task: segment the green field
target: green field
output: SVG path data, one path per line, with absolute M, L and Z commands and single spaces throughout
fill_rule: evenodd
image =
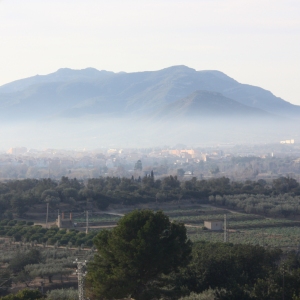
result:
M 90 214 L 89 217 L 89 222 L 117 222 L 121 217 L 121 216 L 105 214 Z M 77 222 L 86 222 L 86 216 L 82 214 L 81 214 L 77 216 L 76 215 L 73 217 L 73 221 L 76 223 Z
M 229 231 L 229 242 L 236 243 L 245 243 L 262 245 L 272 247 L 286 247 L 297 248 L 300 243 L 300 222 L 287 219 L 279 219 L 267 218 L 258 215 L 241 213 L 235 213 L 221 209 L 210 207 L 198 207 L 193 209 L 189 208 L 185 209 L 181 208 L 169 210 L 165 210 L 164 212 L 169 215 L 172 220 L 188 224 L 187 230 L 189 237 L 192 241 L 197 241 L 202 240 L 216 242 L 222 242 L 224 239 L 224 233 L 220 231 L 219 232 L 207 230 L 203 230 L 203 225 L 205 220 L 224 220 L 224 213 L 227 213 L 227 227 Z

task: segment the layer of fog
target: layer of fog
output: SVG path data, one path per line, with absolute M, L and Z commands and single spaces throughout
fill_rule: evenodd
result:
M 297 140 L 300 127 L 299 123 L 288 121 L 264 121 L 260 119 L 247 118 L 239 119 L 202 118 L 199 120 L 191 120 L 187 119 L 183 120 L 163 121 L 158 122 L 150 121 L 137 120 L 125 118 L 106 118 L 99 116 L 88 117 L 73 119 L 64 119 L 53 121 L 38 122 L 2 123 L 0 128 L 0 149 L 7 149 L 11 147 L 24 146 L 28 148 L 43 149 L 47 148 L 66 149 L 95 149 L 103 147 L 140 148 L 170 145 L 170 146 L 182 143 L 194 147 L 208 145 L 216 145 L 221 143 L 240 144 L 248 144 L 277 143 L 281 140 L 293 138 Z

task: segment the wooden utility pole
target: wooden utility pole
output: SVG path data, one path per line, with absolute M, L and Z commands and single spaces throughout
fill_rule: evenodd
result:
M 227 216 L 228 215 L 224 214 L 224 242 L 226 243 L 228 242 L 228 238 L 227 225 Z
M 47 203 L 47 207 L 46 220 L 46 228 L 48 228 L 48 218 L 49 206 L 49 202 Z
M 86 211 L 86 234 L 88 234 L 89 226 L 89 220 L 88 215 L 88 211 Z

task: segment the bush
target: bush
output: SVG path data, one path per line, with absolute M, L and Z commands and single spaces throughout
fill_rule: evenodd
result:
M 33 300 L 42 299 L 43 297 L 43 295 L 37 290 L 33 290 L 25 289 L 20 291 L 16 294 L 15 295 L 11 294 L 4 297 L 0 298 L 2 300 Z
M 26 224 L 27 225 L 32 226 L 30 225 L 34 225 L 34 222 L 32 221 L 27 221 Z
M 21 241 L 22 237 L 22 236 L 20 233 L 16 233 L 12 236 L 16 239 L 14 240 L 18 242 Z
M 32 235 L 31 235 L 29 239 L 29 241 L 35 241 L 35 240 L 39 242 L 41 242 L 42 237 L 43 239 L 43 234 L 36 233 Z
M 26 225 L 26 221 L 18 221 L 17 224 L 21 226 Z
M 93 239 L 89 240 L 85 243 L 87 246 L 88 247 L 92 247 L 93 245 L 93 240 L 91 240 Z
M 215 294 L 215 292 L 211 289 L 205 291 L 200 294 L 192 293 L 188 296 L 180 298 L 179 300 L 214 300 L 216 299 Z
M 31 250 L 24 253 L 24 251 L 20 252 L 16 252 L 9 262 L 9 269 L 13 272 L 15 273 L 23 271 L 25 266 L 29 264 L 36 264 L 40 263 L 41 257 L 40 251 L 36 249 L 31 249 Z
M 47 296 L 46 300 L 77 300 L 78 298 L 78 292 L 72 288 L 68 289 L 60 289 L 49 291 L 47 292 Z
M 67 245 L 69 241 L 69 239 L 63 237 L 63 238 L 60 239 L 60 245 Z
M 49 237 L 47 238 L 54 237 L 56 235 L 57 231 L 52 229 L 52 228 L 45 233 L 45 237 Z
M 48 244 L 53 245 L 56 243 L 57 239 L 53 237 L 52 237 L 47 240 Z
M 10 226 L 15 226 L 17 222 L 17 220 L 12 220 L 8 222 L 7 225 Z
M 2 226 L 6 226 L 9 221 L 8 219 L 3 219 L 5 220 L 0 221 L 0 225 Z
M 6 232 L 6 236 L 10 236 L 9 237 L 13 236 L 16 232 L 15 230 L 9 230 Z

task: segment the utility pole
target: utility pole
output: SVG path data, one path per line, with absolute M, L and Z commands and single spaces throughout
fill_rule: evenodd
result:
M 50 180 L 50 158 L 48 161 L 48 177 Z
M 46 228 L 48 228 L 48 218 L 49 206 L 49 202 L 47 202 L 47 207 L 46 220 Z
M 78 276 L 78 300 L 85 300 L 84 295 L 84 277 L 86 276 L 86 272 L 84 270 L 87 261 L 86 260 L 83 262 L 79 262 L 77 258 L 73 263 L 77 264 L 77 268 L 76 272 Z
M 43 290 L 44 286 L 44 281 L 40 281 L 41 287 L 41 293 L 44 294 L 44 288 Z
M 283 264 L 282 269 L 282 288 L 283 286 L 282 295 L 282 299 L 284 300 L 285 298 L 285 264 Z
M 87 210 L 86 212 L 86 234 L 88 234 L 89 226 L 88 212 Z
M 224 214 L 224 242 L 226 243 L 228 242 L 228 238 L 227 225 L 227 216 L 228 215 Z

